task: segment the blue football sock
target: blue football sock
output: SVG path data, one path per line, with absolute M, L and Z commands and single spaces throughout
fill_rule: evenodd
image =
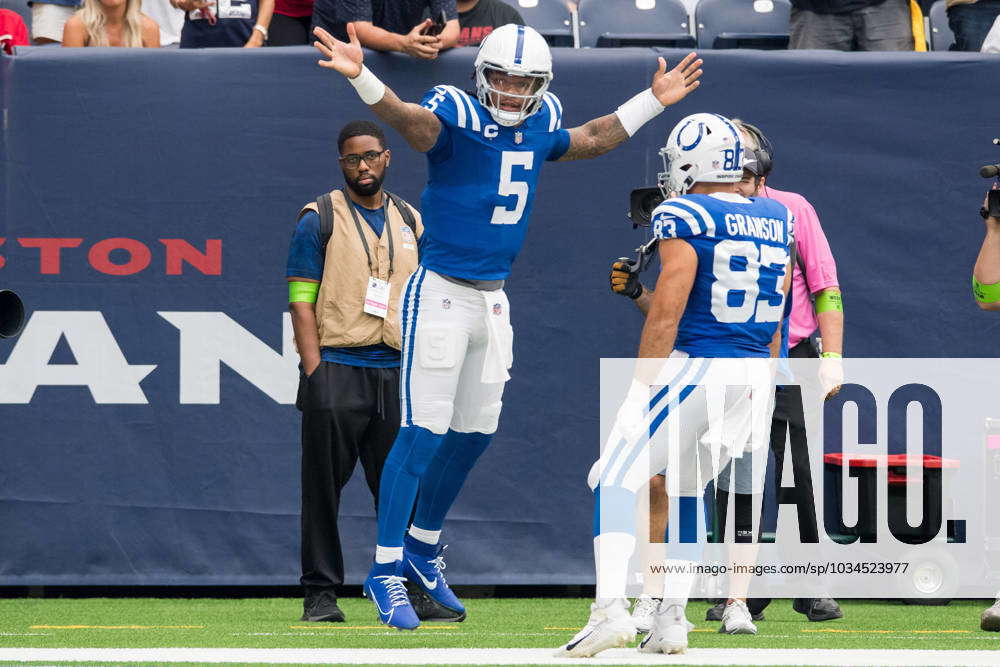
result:
M 633 492 L 618 485 L 597 486 L 594 492 L 595 500 L 595 508 L 593 522 L 593 537 L 605 533 L 621 533 L 635 536 L 635 510 L 636 496 Z
M 420 481 L 416 512 L 414 518 L 414 525 L 424 530 L 433 531 L 441 530 L 445 517 L 460 491 L 469 473 L 482 453 L 486 450 L 492 438 L 492 434 L 475 433 L 460 433 L 449 429 L 444 437 Z
M 402 547 L 404 536 L 418 491 L 420 480 L 444 437 L 419 426 L 403 426 L 400 430 L 384 465 L 380 481 L 377 544 L 384 547 Z

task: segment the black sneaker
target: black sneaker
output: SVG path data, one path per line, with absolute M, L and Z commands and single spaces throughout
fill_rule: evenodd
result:
M 466 612 L 457 612 L 438 603 L 425 592 L 420 586 L 407 581 L 406 588 L 412 606 L 419 620 L 433 622 L 461 622 L 465 620 Z
M 707 610 L 705 620 L 708 621 L 722 621 L 726 606 L 726 602 L 725 600 L 717 604 Z M 755 613 L 751 612 L 751 617 L 753 621 L 761 621 L 765 620 L 765 615 L 762 609 L 761 611 Z
M 311 622 L 345 622 L 344 614 L 337 604 L 336 594 L 331 590 L 325 591 L 306 596 L 303 604 L 304 612 L 300 620 Z
M 816 622 L 838 619 L 843 617 L 843 613 L 838 604 L 833 598 L 795 598 L 793 601 L 793 610 L 799 613 L 806 615 L 809 621 Z

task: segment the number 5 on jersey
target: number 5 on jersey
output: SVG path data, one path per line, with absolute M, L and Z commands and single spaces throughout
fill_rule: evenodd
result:
M 491 224 L 516 224 L 520 222 L 526 205 L 529 193 L 529 184 L 525 181 L 513 181 L 513 170 L 515 166 L 528 170 L 533 169 L 534 153 L 529 151 L 503 151 L 502 156 L 498 194 L 502 196 L 513 196 L 517 197 L 514 209 L 510 210 L 503 206 L 495 206 L 491 220 Z

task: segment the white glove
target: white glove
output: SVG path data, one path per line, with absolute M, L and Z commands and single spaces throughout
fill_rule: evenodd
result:
M 825 353 L 820 361 L 818 375 L 822 390 L 826 399 L 836 396 L 839 392 L 844 379 L 843 364 L 843 360 L 839 355 L 835 356 L 826 356 L 834 353 Z

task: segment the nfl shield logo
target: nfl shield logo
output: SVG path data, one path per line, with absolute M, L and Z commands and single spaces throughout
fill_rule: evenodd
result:
M 451 308 L 451 300 L 447 298 L 443 298 L 445 299 L 442 299 L 442 308 L 446 310 Z
M 496 303 L 492 306 L 492 310 L 493 314 L 498 316 L 501 315 L 502 311 L 502 307 L 500 303 Z
M 521 144 L 523 140 L 523 133 L 520 131 L 516 131 L 514 137 L 515 144 Z

